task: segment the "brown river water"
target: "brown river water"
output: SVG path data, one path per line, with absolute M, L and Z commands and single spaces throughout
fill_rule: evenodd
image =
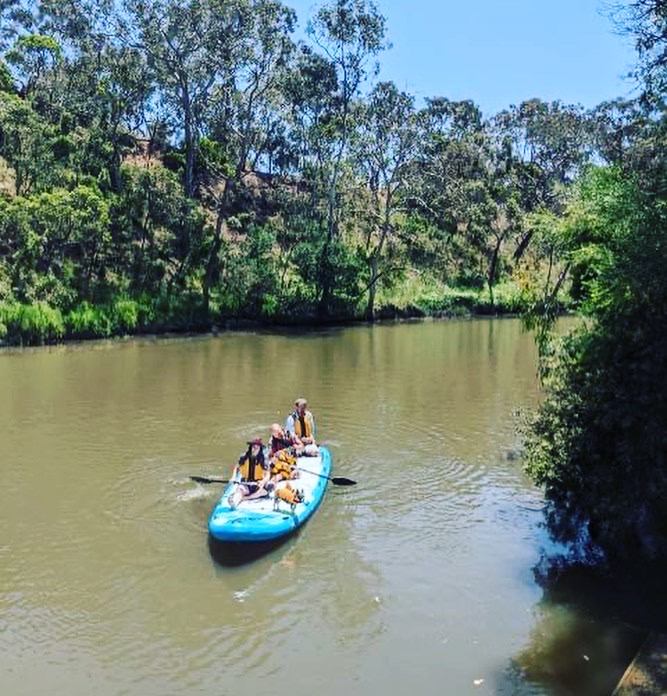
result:
M 521 413 L 535 407 L 540 398 L 533 338 L 513 319 L 386 324 L 290 334 L 234 333 L 194 338 L 142 339 L 0 352 L 0 695 L 285 695 L 524 694 L 606 694 L 620 677 L 637 635 L 562 598 L 552 602 L 533 572 L 549 542 L 541 525 L 542 496 L 521 471 L 519 425 Z M 301 531 L 278 547 L 231 555 L 208 541 L 207 519 L 222 487 L 192 483 L 189 475 L 226 476 L 249 438 L 267 434 L 270 423 L 284 419 L 295 397 L 305 395 L 317 419 L 318 437 L 331 451 L 335 475 L 356 479 L 356 487 L 329 486 L 321 508 Z

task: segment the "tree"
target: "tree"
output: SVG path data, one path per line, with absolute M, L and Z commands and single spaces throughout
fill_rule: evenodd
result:
M 30 302 L 43 300 L 67 310 L 77 298 L 95 301 L 99 299 L 98 284 L 103 278 L 110 241 L 108 204 L 95 188 L 79 186 L 70 191 L 56 189 L 27 198 L 18 197 L 3 204 L 0 217 L 0 245 L 4 247 L 12 265 L 12 282 L 18 300 Z
M 607 164 L 623 166 L 627 164 L 632 150 L 644 133 L 649 131 L 652 124 L 649 116 L 638 100 L 615 99 L 601 103 L 590 112 L 591 125 L 594 147 L 598 154 Z
M 410 168 L 418 150 L 420 132 L 418 128 L 413 98 L 405 93 L 399 92 L 393 83 L 384 82 L 377 85 L 368 97 L 359 116 L 359 126 L 355 135 L 353 147 L 358 162 L 365 176 L 371 199 L 371 207 L 368 216 L 365 249 L 369 272 L 366 318 L 370 320 L 374 318 L 375 297 L 378 283 L 381 277 L 381 264 L 386 247 L 395 235 L 395 215 L 400 204 L 398 197 L 407 184 L 411 173 Z
M 238 199 L 244 178 L 255 173 L 255 169 L 265 156 L 271 157 L 274 143 L 272 138 L 280 128 L 282 99 L 280 85 L 294 48 L 291 38 L 295 20 L 294 12 L 275 0 L 255 0 L 244 28 L 244 34 L 238 38 L 242 45 L 236 62 L 224 83 L 215 87 L 208 110 L 207 127 L 211 140 L 211 157 L 206 161 L 208 173 L 214 175 L 212 185 L 208 187 L 207 194 L 216 211 L 216 224 L 204 275 L 204 303 L 208 307 L 210 291 L 219 278 L 224 236 L 229 218 L 241 211 Z
M 204 253 L 203 248 L 206 223 L 203 212 L 197 202 L 187 197 L 175 174 L 157 165 L 147 168 L 124 166 L 122 170 L 123 180 L 122 193 L 111 212 L 116 214 L 112 228 L 116 251 L 114 266 L 122 273 L 130 273 L 130 290 L 137 295 L 144 292 L 158 296 L 169 293 L 173 289 L 184 290 L 195 273 L 199 271 Z
M 322 255 L 320 263 L 321 277 L 320 315 L 325 316 L 329 313 L 329 305 L 335 278 L 335 269 L 332 263 L 332 246 L 338 231 L 338 205 L 339 187 L 344 159 L 347 154 L 353 126 L 352 105 L 368 75 L 368 64 L 384 47 L 385 19 L 378 11 L 372 0 L 332 0 L 329 4 L 322 6 L 308 25 L 307 32 L 314 43 L 324 54 L 336 71 L 338 89 L 335 95 L 335 108 L 329 126 L 335 133 L 335 143 L 331 159 L 324 163 L 327 188 L 327 218 L 326 241 L 322 248 Z
M 196 177 L 197 145 L 202 132 L 204 116 L 212 92 L 216 86 L 224 85 L 232 76 L 243 58 L 239 53 L 243 50 L 248 26 L 252 21 L 252 3 L 248 0 L 212 0 L 181 2 L 174 0 L 159 0 L 153 3 L 146 0 L 126 0 L 128 12 L 136 24 L 136 36 L 130 37 L 130 43 L 143 52 L 155 73 L 159 97 L 164 100 L 177 116 L 175 126 L 183 138 L 185 157 L 184 185 L 187 196 L 194 196 L 197 184 Z
M 662 279 L 667 271 L 667 245 L 663 242 L 667 219 L 664 195 L 658 197 L 619 169 L 595 169 L 581 183 L 579 196 L 571 203 L 556 230 L 574 266 L 585 260 L 587 271 L 581 288 L 582 312 L 588 321 L 566 339 L 556 361 L 545 373 L 546 398 L 530 428 L 526 443 L 527 471 L 545 488 L 549 526 L 558 539 L 578 543 L 585 551 L 597 547 L 613 560 L 635 555 L 653 556 L 667 553 L 667 516 L 663 502 L 667 493 L 667 337 L 667 289 Z
M 635 0 L 616 5 L 611 15 L 615 20 L 619 29 L 633 38 L 639 59 L 634 75 L 643 87 L 643 100 L 658 107 L 662 105 L 667 87 L 667 4 L 662 0 Z
M 22 96 L 27 96 L 34 91 L 37 85 L 49 70 L 53 70 L 62 59 L 62 51 L 57 41 L 51 37 L 33 34 L 20 36 L 13 49 L 7 53 L 5 57 L 8 63 L 16 67 L 23 81 L 20 90 Z
M 504 237 L 508 221 L 501 218 L 501 210 L 495 198 L 494 165 L 496 154 L 493 142 L 478 107 L 470 101 L 456 102 L 440 97 L 427 100 L 427 106 L 419 114 L 421 148 L 413 167 L 409 197 L 412 210 L 441 232 L 447 257 L 443 270 L 444 279 L 466 285 L 482 286 L 487 278 L 495 282 L 497 259 L 493 261 L 493 253 L 489 247 L 489 235 L 494 229 Z M 494 267 L 490 275 L 485 272 L 486 263 Z
M 548 103 L 533 98 L 498 114 L 493 118 L 497 136 L 506 149 L 507 166 L 512 168 L 520 192 L 522 208 L 528 212 L 544 209 L 557 211 L 562 201 L 565 186 L 573 181 L 589 159 L 592 148 L 589 119 L 580 105 L 565 105 L 558 101 Z M 514 256 L 517 261 L 523 256 L 533 236 L 530 228 L 520 241 Z
M 30 105 L 17 96 L 0 92 L 0 153 L 14 170 L 15 191 L 16 195 L 26 195 L 34 191 L 55 184 L 57 175 L 51 143 L 54 135 L 52 127 L 43 121 Z

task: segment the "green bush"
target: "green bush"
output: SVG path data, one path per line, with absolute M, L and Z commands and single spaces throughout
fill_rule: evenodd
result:
M 132 333 L 136 330 L 139 323 L 140 306 L 137 301 L 127 298 L 118 298 L 111 306 L 111 316 L 114 328 L 114 333 Z
M 68 313 L 65 318 L 65 323 L 67 330 L 68 337 L 77 339 L 94 338 L 102 338 L 111 336 L 113 327 L 111 319 L 103 307 L 91 305 L 88 301 L 84 301 Z
M 9 303 L 0 304 L 0 324 L 4 326 L 4 335 L 0 336 L 8 343 L 14 345 L 40 345 L 57 342 L 65 336 L 65 325 L 60 311 L 43 302 L 35 302 L 31 304 Z

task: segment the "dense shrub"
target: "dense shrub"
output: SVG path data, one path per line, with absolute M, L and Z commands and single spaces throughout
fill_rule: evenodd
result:
M 4 326 L 4 339 L 8 344 L 17 345 L 39 345 L 57 342 L 65 336 L 65 323 L 59 309 L 51 307 L 43 302 L 36 302 L 32 304 L 24 304 L 13 302 L 0 304 L 0 324 Z

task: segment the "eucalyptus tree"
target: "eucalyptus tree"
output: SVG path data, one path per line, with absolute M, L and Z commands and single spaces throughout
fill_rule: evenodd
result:
M 478 107 L 470 101 L 457 102 L 442 98 L 427 99 L 427 106 L 419 113 L 421 144 L 409 196 L 411 210 L 435 228 L 440 236 L 441 253 L 445 255 L 445 279 L 461 284 L 482 285 L 488 276 L 483 269 L 493 259 L 489 246 L 489 235 L 494 226 L 501 224 L 499 207 L 492 189 L 496 152 L 486 124 Z M 492 281 L 496 279 L 494 266 Z
M 15 195 L 24 196 L 46 189 L 54 184 L 58 176 L 52 144 L 55 136 L 54 127 L 43 119 L 25 100 L 16 95 L 0 92 L 0 154 L 12 169 Z
M 0 0 L 0 49 L 10 49 L 18 38 L 24 35 L 38 35 L 54 38 L 69 56 L 78 51 L 81 45 L 89 40 L 91 36 L 95 36 L 113 10 L 114 0 L 28 0 Z
M 336 142 L 335 114 L 338 79 L 335 67 L 329 59 L 302 43 L 292 56 L 281 83 L 281 90 L 284 100 L 283 138 L 277 156 L 281 173 L 287 185 L 279 192 L 282 226 L 277 238 L 285 266 L 281 275 L 285 283 L 291 281 L 290 267 L 294 269 L 299 289 L 300 311 L 311 314 L 320 294 L 320 262 L 327 237 L 327 164 L 333 159 Z
M 606 101 L 598 105 L 589 112 L 593 142 L 596 154 L 604 162 L 611 165 L 623 166 L 628 165 L 631 159 L 631 153 L 643 136 L 653 125 L 650 116 L 639 100 L 618 99 Z
M 332 0 L 317 10 L 307 27 L 307 33 L 314 44 L 330 62 L 336 71 L 337 90 L 329 127 L 335 134 L 335 144 L 330 158 L 324 165 L 327 189 L 327 218 L 326 241 L 322 249 L 319 310 L 322 315 L 328 314 L 330 298 L 336 279 L 330 251 L 338 231 L 339 215 L 339 186 L 345 158 L 348 154 L 350 138 L 354 128 L 353 104 L 368 77 L 376 75 L 379 68 L 373 60 L 385 47 L 385 20 L 372 0 Z
M 156 124 L 159 120 L 152 102 L 155 88 L 145 57 L 137 49 L 114 42 L 101 45 L 96 58 L 90 53 L 80 57 L 76 64 L 81 70 L 69 72 L 68 79 L 69 90 L 66 104 L 67 110 L 79 125 L 84 125 L 86 135 L 82 144 L 74 150 L 73 156 L 82 172 L 93 174 L 99 179 L 108 178 L 108 187 L 117 192 L 121 187 L 121 165 L 125 156 L 134 152 L 152 148 Z
M 55 39 L 49 36 L 34 34 L 24 34 L 19 37 L 12 49 L 5 54 L 5 59 L 13 68 L 19 84 L 18 91 L 23 98 L 34 99 L 36 90 L 40 88 L 41 111 L 45 115 L 53 101 L 54 73 L 62 63 L 63 56 L 61 47 Z
M 616 2 L 611 10 L 620 30 L 631 36 L 638 54 L 638 61 L 634 75 L 643 88 L 643 99 L 659 107 L 663 105 L 665 94 L 667 90 L 667 4 L 662 0 L 633 0 L 629 2 Z
M 386 265 L 385 249 L 398 241 L 396 216 L 401 204 L 401 197 L 412 175 L 411 166 L 418 151 L 420 137 L 413 97 L 398 90 L 392 82 L 382 82 L 375 87 L 363 104 L 358 119 L 358 125 L 352 140 L 353 155 L 366 179 L 371 205 L 366 215 L 365 251 L 369 272 L 366 317 L 373 320 L 377 286 L 383 275 L 391 274 L 392 268 Z
M 244 40 L 247 35 L 247 27 L 252 21 L 252 0 L 191 0 L 184 2 L 177 0 L 124 0 L 129 20 L 127 42 L 143 52 L 155 76 L 158 98 L 166 104 L 174 117 L 174 128 L 183 139 L 185 158 L 184 186 L 187 195 L 194 196 L 197 187 L 196 176 L 197 149 L 203 126 L 204 115 L 214 88 L 228 83 L 242 57 L 240 53 L 245 49 Z
M 257 170 L 275 157 L 277 148 L 282 144 L 281 134 L 284 118 L 284 100 L 281 88 L 295 47 L 291 37 L 296 19 L 295 13 L 277 0 L 253 0 L 243 27 L 243 34 L 238 36 L 236 59 L 223 81 L 213 86 L 205 113 L 205 125 L 208 138 L 204 166 L 208 175 L 206 196 L 216 211 L 214 236 L 210 246 L 204 279 L 205 302 L 208 306 L 210 290 L 218 279 L 221 266 L 220 254 L 230 218 L 240 212 L 238 197 L 246 180 L 251 177 L 257 182 Z
M 505 144 L 507 166 L 512 169 L 520 194 L 522 207 L 528 212 L 544 209 L 558 211 L 562 204 L 565 187 L 571 183 L 590 159 L 593 149 L 592 125 L 589 117 L 580 105 L 566 105 L 558 101 L 548 103 L 538 99 L 531 99 L 501 112 L 493 118 L 498 141 Z M 515 251 L 515 259 L 519 260 L 528 248 L 533 235 L 532 230 L 527 230 Z
M 4 51 L 11 47 L 18 36 L 25 32 L 30 30 L 33 25 L 34 20 L 33 15 L 34 5 L 29 4 L 24 0 L 0 0 L 0 51 Z

